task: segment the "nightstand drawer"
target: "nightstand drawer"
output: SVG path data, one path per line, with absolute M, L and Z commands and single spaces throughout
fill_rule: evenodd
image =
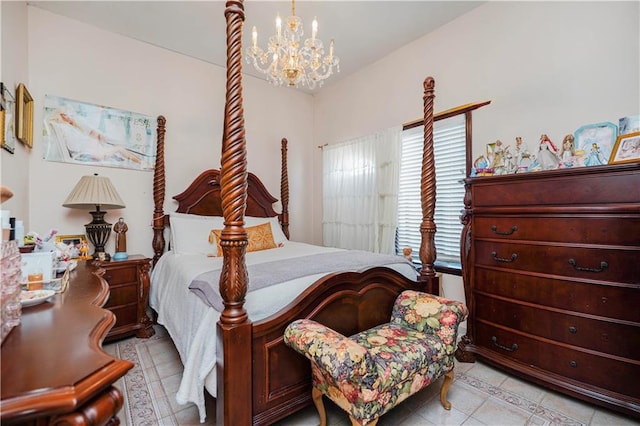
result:
M 131 284 L 115 287 L 110 287 L 110 295 L 108 300 L 105 306 L 107 308 L 115 307 L 129 303 L 137 300 L 137 284 Z
M 112 286 L 120 284 L 133 283 L 137 282 L 137 272 L 136 268 L 130 267 L 121 267 L 117 268 L 112 268 L 106 270 L 104 277 L 108 283 Z
M 128 326 L 137 323 L 137 305 L 128 305 L 124 306 L 109 308 L 114 314 L 116 318 L 116 323 L 113 328 L 114 332 L 118 327 L 124 326 Z

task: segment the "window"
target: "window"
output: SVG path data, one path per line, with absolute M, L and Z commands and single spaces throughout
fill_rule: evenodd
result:
M 436 266 L 443 266 L 447 269 L 460 270 L 460 238 L 462 230 L 460 216 L 464 206 L 464 184 L 467 148 L 465 114 L 464 113 L 434 122 L 434 153 L 436 169 L 436 202 L 434 218 L 436 225 L 435 244 L 437 253 Z M 420 228 L 422 213 L 420 193 L 422 158 L 424 138 L 424 125 L 403 130 L 398 200 L 398 226 L 396 242 L 396 252 L 401 255 L 403 246 L 413 248 L 412 258 L 419 264 L 419 250 L 421 239 Z

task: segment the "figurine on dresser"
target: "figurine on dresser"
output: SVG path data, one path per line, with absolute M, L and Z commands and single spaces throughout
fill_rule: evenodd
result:
M 598 144 L 594 142 L 591 147 L 591 149 L 585 161 L 585 166 L 590 166 L 603 165 L 608 163 L 607 159 L 604 156 Z
M 559 167 L 571 167 L 575 165 L 576 161 L 574 138 L 573 134 L 569 134 L 564 137 L 560 153 L 559 152 L 560 160 Z
M 514 152 L 516 168 L 516 172 L 527 171 L 532 161 L 532 156 L 528 149 L 527 145 L 523 142 L 522 137 L 515 137 L 515 152 Z
M 532 164 L 531 168 L 535 170 L 549 170 L 558 168 L 560 160 L 558 156 L 558 149 L 549 138 L 546 134 L 542 134 L 540 138 L 539 148 L 536 160 Z
M 491 163 L 490 168 L 494 169 L 495 174 L 504 174 L 504 149 L 503 144 L 499 139 L 494 143 L 493 156 Z

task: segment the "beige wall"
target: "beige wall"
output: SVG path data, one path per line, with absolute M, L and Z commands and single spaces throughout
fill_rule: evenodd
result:
M 32 7 L 28 7 L 29 89 L 35 101 L 35 142 L 33 152 L 28 156 L 30 194 L 29 203 L 30 229 L 45 234 L 52 226 L 65 234 L 84 233 L 84 226 L 91 218 L 87 211 L 63 208 L 62 203 L 82 175 L 96 173 L 110 177 L 126 205 L 125 209 L 108 211 L 106 219 L 112 223 L 122 215 L 129 225 L 128 252 L 151 255 L 152 232 L 150 225 L 153 209 L 152 184 L 153 176 L 151 172 L 50 162 L 42 160 L 42 106 L 45 95 L 53 95 L 127 110 L 154 116 L 161 114 L 167 118 L 166 149 L 166 211 L 176 208 L 172 196 L 181 192 L 205 168 L 219 168 L 224 108 L 225 72 L 223 68 L 130 39 Z M 248 169 L 261 177 L 269 190 L 279 199 L 280 181 L 280 139 L 287 136 L 289 142 L 289 162 L 291 230 L 292 236 L 303 241 L 310 235 L 310 222 L 303 219 L 310 215 L 311 195 L 305 188 L 304 182 L 312 180 L 311 169 L 303 166 L 312 162 L 312 146 L 310 142 L 313 116 L 313 97 L 298 91 L 277 89 L 256 78 L 244 78 L 244 87 Z M 113 251 L 113 237 L 107 246 L 107 251 Z M 220 23 L 224 26 L 224 16 L 220 16 Z
M 15 96 L 15 90 L 19 83 L 28 83 L 27 46 L 27 6 L 25 1 L 0 1 L 1 40 L 0 79 Z M 28 159 L 32 150 L 16 140 L 15 152 L 12 154 L 0 148 L 0 184 L 7 186 L 14 192 L 15 196 L 2 205 L 2 210 L 11 210 L 11 216 L 25 220 L 25 227 L 28 226 L 28 214 L 29 210 L 28 195 L 30 190 L 29 179 L 30 172 Z

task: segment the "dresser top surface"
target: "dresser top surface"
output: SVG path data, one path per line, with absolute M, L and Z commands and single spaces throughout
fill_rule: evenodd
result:
M 100 342 L 114 322 L 113 313 L 101 308 L 108 295 L 108 287 L 93 272 L 97 269 L 89 262 L 79 262 L 78 267 L 72 271 L 68 288 L 64 293 L 56 294 L 50 301 L 28 307 L 23 307 L 20 324 L 11 331 L 3 343 L 0 351 L 1 367 L 1 409 L 3 419 L 29 399 L 46 397 L 57 398 L 61 404 L 66 398 L 74 401 L 82 396 L 83 388 L 100 383 L 104 376 L 122 375 L 131 367 L 130 363 L 113 358 L 102 351 Z

